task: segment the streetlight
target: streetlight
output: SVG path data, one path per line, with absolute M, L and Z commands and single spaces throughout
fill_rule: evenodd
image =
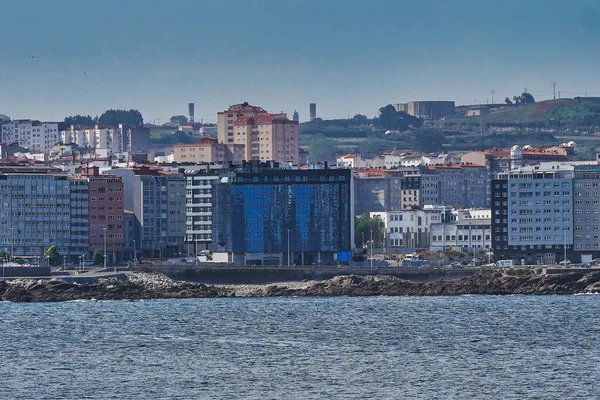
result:
M 107 228 L 105 227 L 103 228 L 104 234 L 104 253 L 103 257 L 104 261 L 104 269 L 108 268 L 107 267 Z
M 11 226 L 10 230 L 11 234 L 11 247 L 10 256 L 9 260 L 12 261 L 13 257 L 14 238 L 13 233 L 13 229 Z
M 373 230 L 370 230 L 370 236 L 371 254 L 371 261 L 370 265 L 372 269 L 373 266 Z
M 133 254 L 134 268 L 136 265 L 137 260 L 136 247 L 136 241 L 134 238 L 133 243 Z
M 287 252 L 288 252 L 287 256 L 288 260 L 287 265 L 290 266 L 290 229 L 287 229 L 287 236 L 288 246 Z

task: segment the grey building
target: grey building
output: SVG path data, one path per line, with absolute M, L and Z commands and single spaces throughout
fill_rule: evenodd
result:
M 70 243 L 69 258 L 74 261 L 80 256 L 88 254 L 89 238 L 90 233 L 89 230 L 89 179 L 76 176 L 70 176 L 70 211 L 71 215 L 70 232 Z
M 422 179 L 422 188 L 427 190 L 427 194 L 423 194 L 423 204 L 434 204 L 452 206 L 458 208 L 489 207 L 491 204 L 491 177 L 488 169 L 484 166 L 469 164 L 437 164 L 427 166 L 423 168 Z M 437 175 L 436 179 L 425 175 Z M 438 203 L 433 202 L 437 196 Z M 437 187 L 437 195 L 435 192 Z
M 152 257 L 173 256 L 182 252 L 186 229 L 186 180 L 183 174 L 144 167 L 130 169 L 120 168 L 111 170 L 111 174 L 122 176 L 125 189 L 125 209 L 134 212 L 136 222 L 139 226 L 139 233 L 136 238 L 137 248 L 139 252 Z
M 0 202 L 1 206 L 0 217 L 1 249 L 16 257 L 29 258 L 33 264 L 36 257 L 41 257 L 49 247 L 55 246 L 60 254 L 69 257 L 77 255 L 78 245 L 74 250 L 71 246 L 72 223 L 71 216 L 71 183 L 67 174 L 58 169 L 46 167 L 20 166 L 0 167 Z M 77 207 L 83 206 L 83 200 L 76 195 Z M 78 224 L 83 222 L 77 217 L 81 215 L 78 211 L 75 219 Z M 81 239 L 79 234 L 84 231 L 77 230 L 76 238 Z
M 574 165 L 573 201 L 574 223 L 574 251 L 581 252 L 589 257 L 582 257 L 587 261 L 600 252 L 600 167 L 597 163 L 584 164 Z

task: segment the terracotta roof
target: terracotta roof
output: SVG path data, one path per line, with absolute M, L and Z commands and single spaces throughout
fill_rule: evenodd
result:
M 267 125 L 275 123 L 296 124 L 296 125 L 300 123 L 297 121 L 290 120 L 283 114 L 258 114 L 260 115 L 248 116 L 243 116 L 236 119 L 234 123 L 235 126 L 254 125 Z
M 210 146 L 218 144 L 218 140 L 214 138 L 211 138 L 208 137 L 201 139 L 200 142 L 188 144 L 179 144 L 173 145 L 174 148 L 193 147 L 199 147 Z

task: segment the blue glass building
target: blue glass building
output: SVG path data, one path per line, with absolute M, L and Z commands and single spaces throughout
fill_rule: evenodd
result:
M 228 260 L 239 264 L 256 265 L 291 264 L 297 265 L 346 263 L 349 259 L 353 245 L 353 223 L 352 196 L 353 186 L 351 170 L 322 168 L 305 170 L 301 169 L 282 168 L 276 163 L 244 163 L 239 169 L 221 176 L 214 191 L 213 200 L 213 252 L 228 253 Z

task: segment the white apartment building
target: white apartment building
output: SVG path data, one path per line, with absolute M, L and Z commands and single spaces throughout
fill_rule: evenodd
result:
M 492 242 L 491 209 L 464 209 L 464 210 L 452 210 L 452 221 L 444 221 L 432 224 L 430 228 L 431 236 L 431 251 L 437 251 L 448 250 L 450 249 L 460 251 L 472 251 L 478 249 L 486 249 L 491 248 Z
M 1 131 L 2 135 L 1 142 L 6 143 L 18 143 L 18 145 L 33 151 L 44 151 L 48 150 L 58 143 L 60 139 L 58 128 L 58 123 L 50 122 L 43 122 L 27 119 L 17 120 L 3 122 Z
M 186 237 L 185 241 L 188 254 L 193 254 L 198 255 L 200 251 L 211 249 L 212 239 L 212 200 L 213 186 L 219 179 L 219 170 L 222 166 L 209 164 L 198 166 L 189 166 L 184 172 L 186 179 Z
M 364 169 L 381 168 L 385 168 L 385 163 L 384 158 L 380 156 L 376 156 L 372 158 L 363 158 L 361 154 L 357 153 L 355 154 L 349 154 L 338 156 L 336 158 L 336 164 L 338 168 L 348 168 L 352 169 L 357 168 Z
M 125 152 L 123 136 L 123 127 L 121 124 L 116 127 L 102 127 L 98 125 L 91 127 L 79 127 L 71 126 L 70 130 L 60 131 L 60 140 L 65 144 L 76 144 L 78 147 L 89 148 L 96 150 L 107 150 L 108 155 L 119 154 Z
M 430 208 L 426 209 L 421 209 L 417 207 L 410 207 L 409 209 L 397 211 L 383 212 L 374 212 L 370 213 L 371 218 L 380 218 L 384 223 L 386 234 L 386 252 L 407 253 L 413 252 L 417 249 L 428 249 L 430 246 L 430 225 L 442 222 L 442 210 Z

